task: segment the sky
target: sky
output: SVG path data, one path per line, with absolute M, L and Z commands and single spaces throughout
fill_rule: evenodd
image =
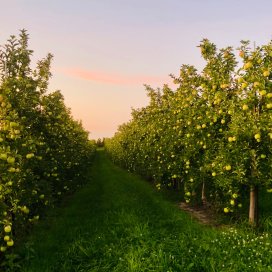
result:
M 82 121 L 84 128 L 90 132 L 90 138 L 95 139 L 113 136 L 119 125 L 130 120 L 131 109 L 146 106 L 148 102 L 144 85 L 149 85 L 155 89 L 167 84 L 173 85 L 169 74 L 173 74 L 178 76 L 180 67 L 184 64 L 194 65 L 197 69 L 201 69 L 204 64 L 198 46 L 202 38 L 207 38 L 220 48 L 230 46 L 237 48 L 241 40 L 249 40 L 259 45 L 268 43 L 272 38 L 272 0 L 266 0 L 115 0 L 0 0 L 1 11 L 0 22 L 0 45 L 4 44 L 10 35 L 18 35 L 20 29 L 26 29 L 30 37 L 29 47 L 34 51 L 32 60 L 34 65 L 38 60 L 44 58 L 49 52 L 54 55 L 51 71 L 53 75 L 50 81 L 49 91 L 60 90 L 64 96 L 66 104 L 70 109 L 75 119 Z

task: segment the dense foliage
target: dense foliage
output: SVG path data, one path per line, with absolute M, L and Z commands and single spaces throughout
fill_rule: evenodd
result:
M 43 211 L 48 207 L 53 205 L 64 193 L 74 190 L 80 183 L 95 149 L 93 144 L 88 140 L 88 134 L 79 122 L 73 120 L 69 110 L 65 105 L 63 95 L 58 91 L 47 94 L 48 82 L 51 75 L 50 70 L 51 55 L 38 62 L 36 70 L 31 68 L 31 58 L 32 52 L 28 47 L 28 34 L 23 29 L 18 38 L 12 35 L 0 51 L 0 169 L 1 173 L 0 178 L 0 251 L 4 252 L 13 246 L 17 239 L 26 231 L 30 224 L 38 220 Z
M 241 207 L 241 199 L 247 191 L 250 195 L 249 220 L 254 225 L 257 221 L 257 197 L 259 188 L 265 188 L 269 191 L 272 186 L 272 156 L 271 152 L 272 130 L 272 84 L 271 80 L 272 58 L 272 43 L 251 49 L 248 41 L 242 41 L 239 50 L 240 60 L 236 59 L 233 48 L 229 47 L 218 50 L 215 45 L 205 38 L 199 46 L 206 65 L 200 73 L 195 67 L 188 65 L 181 66 L 179 77 L 172 76 L 177 88 L 173 91 L 166 85 L 161 89 L 155 90 L 148 86 L 146 87 L 150 101 L 149 106 L 133 111 L 131 121 L 120 126 L 118 131 L 113 138 L 105 141 L 107 150 L 114 161 L 155 181 L 159 190 L 162 185 L 183 189 L 186 202 L 197 201 L 208 201 L 219 204 L 225 213 L 230 213 Z

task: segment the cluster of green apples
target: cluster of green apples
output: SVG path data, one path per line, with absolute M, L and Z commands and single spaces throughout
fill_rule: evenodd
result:
M 37 68 L 33 71 L 30 66 L 30 58 L 32 51 L 28 49 L 28 34 L 23 30 L 18 38 L 12 36 L 6 45 L 2 47 L 0 57 L 0 167 L 1 174 L 0 181 L 0 252 L 7 254 L 16 242 L 16 239 L 29 230 L 29 225 L 37 222 L 47 208 L 54 205 L 63 195 L 76 189 L 83 181 L 92 156 L 95 151 L 95 145 L 88 140 L 88 133 L 83 128 L 81 123 L 73 119 L 69 110 L 64 103 L 64 99 L 59 91 L 47 94 L 48 81 L 50 77 L 50 68 L 51 54 L 37 64 Z
M 228 213 L 237 210 L 241 207 L 241 189 L 245 187 L 249 189 L 256 186 L 266 187 L 269 191 L 272 186 L 272 158 L 271 154 L 272 126 L 272 43 L 251 49 L 248 42 L 242 41 L 239 51 L 239 63 L 233 48 L 229 47 L 218 50 L 215 45 L 205 38 L 200 45 L 202 56 L 207 63 L 200 73 L 195 67 L 188 65 L 181 66 L 179 77 L 172 76 L 177 88 L 173 91 L 166 85 L 161 89 L 156 89 L 146 86 L 150 102 L 148 106 L 137 110 L 133 110 L 131 121 L 121 126 L 114 137 L 105 141 L 108 152 L 114 161 L 153 180 L 159 189 L 164 185 L 182 189 L 186 202 L 197 201 L 204 198 L 212 202 L 221 203 L 222 211 Z

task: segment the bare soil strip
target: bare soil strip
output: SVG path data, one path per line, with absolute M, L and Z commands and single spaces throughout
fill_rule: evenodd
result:
M 220 227 L 221 225 L 216 221 L 215 216 L 212 212 L 208 207 L 200 206 L 192 206 L 184 202 L 180 202 L 182 203 L 179 203 L 179 208 L 187 213 L 191 215 L 191 217 L 195 219 L 202 224 L 214 227 Z

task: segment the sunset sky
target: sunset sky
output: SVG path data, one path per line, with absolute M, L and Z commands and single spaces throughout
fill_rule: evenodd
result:
M 129 120 L 131 109 L 147 105 L 147 99 L 144 84 L 148 84 L 155 88 L 160 87 L 165 83 L 171 83 L 170 73 L 178 75 L 179 69 L 182 64 L 191 64 L 200 69 L 204 65 L 197 47 L 203 38 L 207 38 L 220 47 L 232 46 L 238 48 L 240 40 L 249 40 L 261 45 L 269 42 L 272 38 L 272 0 L 266 0 L 125 0 L 0 0 L 1 5 L 0 28 L 0 44 L 4 44 L 10 35 L 17 35 L 20 29 L 27 29 L 30 36 L 30 48 L 34 50 L 33 63 L 44 57 L 49 52 L 55 56 L 52 65 L 53 76 L 50 82 L 50 91 L 60 89 L 64 95 L 67 106 L 70 107 L 75 118 L 82 120 L 84 126 L 90 133 L 91 138 L 111 137 L 119 125 Z

